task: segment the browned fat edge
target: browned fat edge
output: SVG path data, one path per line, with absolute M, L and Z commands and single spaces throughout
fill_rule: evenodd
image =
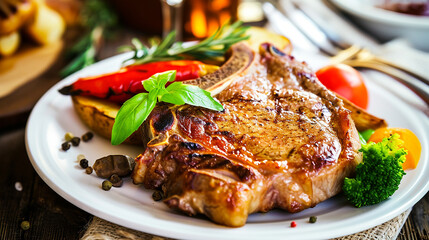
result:
M 226 55 L 228 59 L 218 70 L 214 72 L 201 77 L 197 79 L 193 80 L 186 81 L 186 84 L 196 85 L 205 90 L 210 91 L 216 89 L 216 94 L 222 90 L 227 87 L 232 80 L 230 77 L 237 73 L 241 72 L 245 69 L 249 67 L 254 60 L 255 54 L 245 43 L 238 43 L 231 46 Z M 220 86 L 222 89 L 217 90 Z

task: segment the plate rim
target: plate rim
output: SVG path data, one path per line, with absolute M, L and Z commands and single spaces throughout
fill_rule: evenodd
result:
M 429 17 L 421 16 L 417 16 L 398 13 L 391 11 L 375 7 L 370 4 L 367 4 L 366 1 L 346 0 L 329 0 L 335 5 L 341 9 L 353 15 L 369 19 L 370 20 L 391 25 L 395 25 L 406 26 L 410 27 L 417 28 L 429 29 Z
M 32 164 L 38 174 L 48 186 L 69 202 L 89 213 L 117 224 L 140 231 L 144 231 L 148 233 L 165 236 L 167 237 L 197 239 L 204 237 L 208 240 L 207 236 L 202 233 L 194 234 L 190 235 L 186 233 L 174 231 L 170 232 L 161 232 L 160 230 L 166 230 L 162 226 L 160 227 L 145 226 L 145 230 L 141 228 L 141 224 L 136 224 L 131 221 L 127 221 L 122 217 L 112 216 L 104 212 L 90 206 L 82 202 L 77 198 L 57 185 L 38 164 L 34 151 L 32 152 L 31 133 L 30 129 L 34 123 L 36 114 L 39 108 L 51 98 L 52 92 L 59 88 L 59 86 L 70 83 L 86 72 L 92 71 L 90 70 L 108 62 L 119 61 L 132 53 L 124 53 L 104 60 L 94 64 L 85 69 L 74 74 L 59 82 L 47 91 L 37 103 L 30 115 L 27 124 L 25 132 L 25 142 L 27 153 Z M 423 197 L 429 189 L 429 182 L 427 182 L 424 188 L 419 191 L 408 200 L 407 205 L 400 205 L 402 206 L 382 216 L 375 217 L 371 222 L 371 224 L 362 224 L 359 226 L 354 226 L 353 231 L 349 229 L 339 229 L 337 233 L 333 234 L 318 235 L 318 238 L 323 237 L 336 237 L 361 231 L 373 227 L 397 216 L 412 206 Z M 214 230 L 226 229 L 232 233 L 240 230 L 221 227 L 217 226 Z M 304 236 L 302 239 L 312 239 Z M 247 229 L 245 226 L 238 229 Z M 247 222 L 246 226 L 253 225 L 248 223 Z M 277 233 L 282 234 L 283 230 Z M 210 222 L 211 224 L 215 225 L 214 223 Z

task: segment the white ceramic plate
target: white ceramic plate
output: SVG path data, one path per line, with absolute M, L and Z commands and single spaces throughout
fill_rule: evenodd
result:
M 77 73 L 58 83 L 43 96 L 34 108 L 28 121 L 26 132 L 26 145 L 28 154 L 34 167 L 43 180 L 57 193 L 78 207 L 96 216 L 126 227 L 158 235 L 183 239 L 284 239 L 290 237 L 297 239 L 316 239 L 331 238 L 358 232 L 382 223 L 398 215 L 414 205 L 429 190 L 429 166 L 428 147 L 429 121 L 427 116 L 418 110 L 415 106 L 420 106 L 418 99 L 413 98 L 412 93 L 394 84 L 390 78 L 385 79 L 380 75 L 374 76 L 376 82 L 367 81 L 370 92 L 370 111 L 388 120 L 391 126 L 407 127 L 416 133 L 424 147 L 418 169 L 407 172 L 398 191 L 388 200 L 380 204 L 368 207 L 356 208 L 347 203 L 342 195 L 337 196 L 318 205 L 314 208 L 295 214 L 290 214 L 280 210 L 276 210 L 265 214 L 252 214 L 243 228 L 230 228 L 217 225 L 204 218 L 192 218 L 170 210 L 162 203 L 153 201 L 151 197 L 152 191 L 146 190 L 142 187 L 133 185 L 128 178 L 123 187 L 104 192 L 101 188 L 102 179 L 98 178 L 94 174 L 88 175 L 80 168 L 76 159 L 78 154 L 84 154 L 92 165 L 96 159 L 109 154 L 126 154 L 134 157 L 142 151 L 140 147 L 130 146 L 111 146 L 109 141 L 97 136 L 89 142 L 83 142 L 77 147 L 72 147 L 66 152 L 59 150 L 64 134 L 69 131 L 79 136 L 90 130 L 81 123 L 73 108 L 70 97 L 59 94 L 58 89 L 75 81 L 78 77 L 98 74 L 118 69 L 126 55 L 120 55 L 93 65 Z M 307 59 L 311 59 L 311 65 L 321 67 L 326 59 L 301 55 Z M 404 95 L 400 98 L 380 84 L 397 89 Z M 314 215 L 318 217 L 317 224 L 308 224 L 308 218 Z M 298 226 L 294 228 L 289 227 L 292 220 L 297 222 Z M 408 93 L 410 98 L 403 96 Z
M 376 7 L 377 2 L 382 4 L 382 0 L 377 1 L 375 0 L 330 0 L 333 4 L 353 17 L 356 23 L 364 28 L 382 41 L 387 41 L 396 38 L 403 38 L 408 40 L 415 47 L 425 51 L 429 51 L 429 43 L 427 39 L 429 39 L 429 16 L 417 16 L 395 12 Z

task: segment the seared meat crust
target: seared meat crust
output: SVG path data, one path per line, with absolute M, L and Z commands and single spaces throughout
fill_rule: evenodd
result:
M 256 54 L 251 67 L 217 96 L 226 110 L 219 112 L 191 106 L 174 106 L 167 104 L 159 104 L 151 114 L 146 123 L 146 134 L 151 138 L 144 153 L 136 159 L 137 165 L 133 174 L 133 181 L 149 189 L 162 189 L 166 197 L 164 202 L 171 208 L 180 210 L 190 215 L 204 214 L 217 223 L 235 227 L 244 225 L 249 214 L 255 212 L 265 212 L 277 207 L 292 212 L 297 212 L 310 207 L 337 194 L 341 189 L 343 179 L 352 173 L 362 157 L 357 152 L 360 146 L 357 132 L 349 111 L 344 108 L 343 102 L 321 84 L 305 63 L 299 62 L 292 57 L 273 50 L 270 45 L 262 45 L 260 54 Z

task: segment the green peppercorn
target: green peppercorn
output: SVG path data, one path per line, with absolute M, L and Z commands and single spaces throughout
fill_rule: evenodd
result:
M 65 142 L 63 143 L 62 143 L 61 147 L 63 151 L 65 151 L 69 150 L 71 145 L 70 146 L 70 142 Z
M 309 222 L 311 223 L 315 223 L 317 221 L 317 217 L 316 216 L 312 216 L 309 218 Z
M 112 187 L 112 183 L 110 181 L 106 180 L 105 179 L 102 183 L 102 189 L 106 191 L 109 191 Z
M 93 134 L 92 132 L 88 132 L 83 135 L 82 134 L 82 139 L 85 143 L 86 142 L 92 139 L 94 135 Z
M 78 137 L 73 137 L 71 141 L 72 145 L 74 146 L 78 146 L 80 142 L 80 138 Z
M 85 170 L 86 174 L 88 174 L 88 175 L 92 173 L 93 172 L 93 168 L 89 166 L 89 168 L 88 166 Z
M 123 183 L 123 182 L 122 178 L 117 175 L 118 174 L 112 174 L 114 175 L 110 176 L 109 180 L 112 184 L 113 187 L 121 187 Z
M 74 137 L 74 136 L 71 132 L 67 132 L 64 137 L 65 141 L 71 141 Z
M 152 197 L 154 201 L 159 201 L 163 199 L 163 193 L 160 191 L 155 191 L 154 193 L 153 191 Z
M 79 161 L 86 158 L 83 154 L 79 154 L 77 157 L 77 161 Z
M 81 159 L 79 163 L 80 165 L 83 169 L 89 168 L 88 167 L 88 160 L 86 159 L 82 159 L 82 161 Z
M 26 230 L 28 230 L 30 228 L 30 224 L 29 221 L 22 221 L 20 227 L 21 225 L 21 229 Z

